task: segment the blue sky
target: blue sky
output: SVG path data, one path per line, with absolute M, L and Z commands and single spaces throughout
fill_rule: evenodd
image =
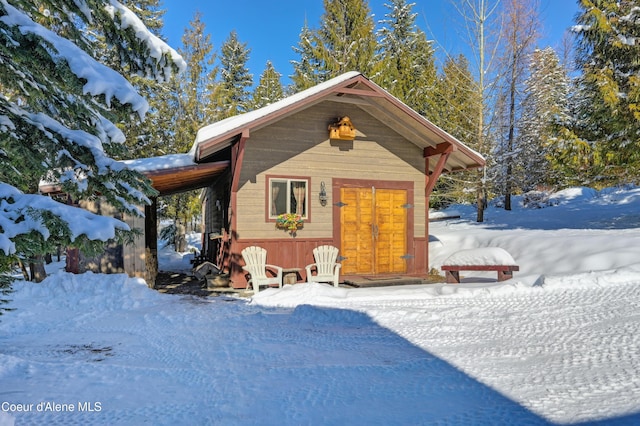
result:
M 214 0 L 164 0 L 163 7 L 166 11 L 164 19 L 165 23 L 164 34 L 173 48 L 181 47 L 181 38 L 185 29 L 197 11 L 201 12 L 215 50 L 219 49 L 232 30 L 236 31 L 240 40 L 251 50 L 248 66 L 256 81 L 264 69 L 266 63 L 269 59 L 283 76 L 284 84 L 288 83 L 288 77 L 293 71 L 290 61 L 298 58 L 291 48 L 298 43 L 300 31 L 306 21 L 311 28 L 317 28 L 323 11 L 323 0 L 236 0 L 232 1 Z M 412 0 L 415 4 L 413 11 L 418 14 L 416 22 L 426 33 L 429 38 L 436 41 L 436 48 L 454 55 L 465 52 L 467 43 L 462 37 L 463 31 L 461 17 L 452 5 L 451 0 Z M 578 8 L 576 0 L 540 0 L 540 16 L 543 22 L 541 47 L 557 47 L 564 32 L 573 24 Z M 369 0 L 375 21 L 383 19 L 388 10 L 384 5 L 388 0 Z

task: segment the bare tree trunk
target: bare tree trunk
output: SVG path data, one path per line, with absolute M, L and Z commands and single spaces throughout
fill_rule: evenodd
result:
M 523 55 L 535 40 L 536 28 L 534 24 L 536 20 L 537 0 L 452 0 L 453 5 L 464 19 L 471 47 L 475 54 L 478 67 L 478 90 L 481 106 L 478 112 L 475 149 L 485 156 L 490 151 L 489 128 L 495 113 L 489 106 L 491 91 L 495 89 L 500 77 L 509 73 L 509 62 L 514 63 L 513 75 L 507 76 L 513 80 L 512 92 L 518 89 L 515 76 L 520 76 L 518 67 Z M 484 174 L 477 179 L 477 222 L 483 222 L 487 196 L 487 183 Z M 505 203 L 511 208 L 511 192 L 513 191 L 511 175 L 514 171 L 512 164 L 507 164 L 507 178 Z M 510 127 L 509 144 L 513 147 L 517 103 L 512 99 L 510 114 Z M 509 18 L 510 27 L 508 29 L 510 38 L 506 46 L 501 43 L 505 18 Z M 494 63 L 502 47 L 507 47 L 506 53 L 512 58 L 499 64 Z M 495 66 L 501 67 L 494 74 Z M 507 5 L 501 9 L 501 3 Z M 511 36 L 517 37 L 513 42 Z M 506 161 L 512 161 L 511 157 Z M 507 11 L 510 15 L 506 16 Z
M 500 4 L 499 0 L 453 0 L 453 5 L 465 20 L 470 39 L 470 43 L 477 56 L 478 71 L 478 90 L 480 97 L 480 105 L 477 120 L 476 144 L 475 149 L 484 155 L 488 150 L 486 138 L 485 108 L 487 107 L 489 89 L 494 83 L 485 81 L 485 75 L 489 72 L 497 43 L 487 59 L 488 41 L 490 35 L 487 30 L 493 30 L 499 37 L 500 29 L 492 26 L 493 17 Z M 477 221 L 483 223 L 487 192 L 484 170 L 480 174 L 477 184 Z
M 509 100 L 507 145 L 504 154 L 504 160 L 506 164 L 504 193 L 505 201 L 504 210 L 512 210 L 511 198 L 514 187 L 514 167 L 516 142 L 517 110 L 521 107 L 517 100 L 518 90 L 525 77 L 525 60 L 534 47 L 537 39 L 539 23 L 537 12 L 538 6 L 537 1 L 526 0 L 508 0 L 506 6 L 506 36 L 504 67 L 509 73 L 505 72 Z
M 507 163 L 505 178 L 505 210 L 512 210 L 511 202 L 513 174 L 513 169 L 512 165 L 513 159 L 513 153 L 515 134 L 515 116 L 516 104 L 515 100 L 516 96 L 516 90 L 517 68 L 516 64 L 517 60 L 517 54 L 515 50 L 513 53 L 513 60 L 509 93 L 510 98 L 509 113 L 509 127 L 507 143 L 507 155 L 505 159 Z
M 38 255 L 31 260 L 29 264 L 30 272 L 31 272 L 30 277 L 31 281 L 38 283 L 43 281 L 47 276 L 46 271 L 44 265 L 44 259 L 42 255 Z
M 477 207 L 477 222 L 483 222 L 484 220 L 485 201 L 485 197 L 484 176 L 483 171 L 479 171 L 478 176 L 477 199 L 476 201 Z
M 181 222 L 177 221 L 176 223 L 175 244 L 175 248 L 176 252 L 181 253 L 186 251 L 187 244 L 186 239 L 186 233 L 185 226 Z

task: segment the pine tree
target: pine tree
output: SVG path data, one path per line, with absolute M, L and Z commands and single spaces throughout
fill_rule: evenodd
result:
M 161 115 L 165 121 L 172 124 L 164 139 L 166 153 L 180 154 L 188 152 L 192 145 L 200 128 L 215 121 L 215 109 L 210 106 L 207 99 L 210 81 L 215 75 L 217 69 L 213 66 L 215 59 L 210 35 L 206 34 L 206 26 L 200 13 L 196 13 L 185 30 L 182 39 L 182 48 L 178 51 L 188 64 L 187 70 L 178 77 L 171 81 L 169 93 L 157 100 L 156 104 L 163 113 Z M 171 219 L 178 231 L 174 233 L 176 250 L 180 249 L 178 242 L 183 241 L 187 227 L 193 216 L 200 214 L 199 191 L 188 191 L 163 197 L 160 203 L 160 217 Z
M 585 87 L 583 80 L 580 76 L 571 80 L 570 92 L 567 98 L 569 109 L 567 121 L 560 125 L 557 132 L 557 142 L 553 148 L 550 160 L 552 165 L 553 179 L 562 186 L 588 186 L 597 187 L 602 184 L 602 173 L 604 169 L 599 145 L 593 131 L 598 126 L 594 126 L 590 110 L 587 104 L 591 98 L 591 94 L 584 95 L 591 90 Z M 601 105 L 593 106 L 592 110 L 596 110 Z
M 448 58 L 442 68 L 441 74 L 436 81 L 436 89 L 435 94 L 436 102 L 439 106 L 435 113 L 430 119 L 437 125 L 469 146 L 474 147 L 477 124 L 478 109 L 480 108 L 479 89 L 470 70 L 469 60 L 461 54 L 454 58 Z
M 305 22 L 300 34 L 297 46 L 293 48 L 294 52 L 299 55 L 300 59 L 291 61 L 294 69 L 294 73 L 291 77 L 295 91 L 301 91 L 314 86 L 322 82 L 319 74 L 319 70 L 321 66 L 321 61 L 315 56 L 315 35 Z
M 257 109 L 263 107 L 281 99 L 285 96 L 281 82 L 281 74 L 276 71 L 271 61 L 267 61 L 265 68 L 260 78 L 258 85 L 254 90 L 252 98 L 251 109 Z
M 187 63 L 187 69 L 176 82 L 176 86 L 173 95 L 176 99 L 179 108 L 173 113 L 174 131 L 174 144 L 172 148 L 172 153 L 185 153 L 190 149 L 199 129 L 213 120 L 213 112 L 207 108 L 207 87 L 215 58 L 210 35 L 205 33 L 206 26 L 202 19 L 201 13 L 197 12 L 186 28 L 182 38 L 182 48 L 178 50 Z
M 637 170 L 640 165 L 640 93 L 640 44 L 636 42 L 640 34 L 640 9 L 637 1 L 592 0 L 578 3 L 582 11 L 577 19 L 578 65 L 582 73 L 580 85 L 582 99 L 580 104 L 585 108 L 578 112 L 585 120 L 577 123 L 580 127 L 576 129 L 579 136 L 591 146 L 594 155 L 591 167 L 595 176 L 601 176 L 603 185 L 637 179 Z
M 478 111 L 482 107 L 479 88 L 471 72 L 467 58 L 462 54 L 454 58 L 447 59 L 437 80 L 434 98 L 438 107 L 430 118 L 432 122 L 472 148 L 477 149 L 476 142 Z M 447 174 L 442 174 L 431 197 L 432 207 L 441 207 L 453 203 L 474 202 L 473 188 L 476 183 L 477 174 L 474 170 Z
M 128 226 L 117 219 L 103 217 L 38 194 L 40 181 L 55 183 L 75 201 L 93 200 L 99 195 L 122 212 L 140 214 L 139 205 L 150 202 L 148 196 L 154 192 L 147 179 L 110 158 L 113 149 L 124 141 L 124 135 L 113 123 L 125 109 L 133 117 L 143 118 L 149 105 L 122 75 L 99 62 L 101 51 L 93 34 L 87 30 L 90 24 L 97 28 L 131 74 L 166 81 L 174 70 L 185 66 L 179 55 L 150 33 L 132 12 L 117 2 L 86 0 L 81 7 L 74 0 L 0 2 L 0 74 L 2 78 L 0 102 L 0 265 L 6 265 L 6 258 L 37 259 L 58 245 L 100 251 L 104 240 L 116 237 L 123 240 L 129 233 Z
M 377 83 L 398 98 L 421 114 L 428 117 L 434 114 L 435 104 L 433 95 L 436 76 L 436 72 L 433 49 L 425 34 L 415 25 L 416 14 L 411 12 L 414 4 L 409 4 L 404 0 L 392 0 L 390 4 L 385 5 L 390 9 L 381 22 L 382 27 L 377 33 L 379 41 L 378 50 L 376 57 L 376 70 L 372 78 Z
M 249 58 L 250 51 L 247 47 L 246 43 L 241 43 L 236 32 L 232 31 L 221 47 L 220 56 L 220 64 L 219 68 L 220 78 L 211 94 L 211 100 L 216 109 L 216 119 L 220 120 L 249 111 L 251 98 L 249 89 L 253 83 L 253 77 L 246 66 Z
M 134 78 L 132 82 L 139 91 L 150 103 L 150 109 L 146 118 L 142 123 L 135 120 L 128 119 L 123 122 L 123 130 L 127 138 L 125 145 L 127 149 L 126 158 L 138 158 L 149 157 L 163 154 L 167 138 L 161 138 L 157 137 L 162 130 L 167 131 L 171 128 L 171 123 L 164 119 L 166 116 L 161 115 L 155 105 L 169 84 L 168 82 L 160 83 L 154 80 Z M 127 0 L 124 4 L 137 14 L 148 29 L 159 38 L 165 25 L 163 19 L 165 12 L 161 7 L 161 0 Z
M 163 143 L 164 139 L 156 137 L 162 127 L 169 127 L 170 123 L 160 117 L 153 101 L 160 98 L 168 83 L 131 75 L 129 80 L 139 93 L 149 101 L 150 107 L 144 121 L 137 120 L 125 111 L 121 111 L 121 115 L 116 123 L 126 136 L 126 141 L 121 147 L 121 151 L 113 153 L 114 158 L 123 159 L 140 158 L 157 155 L 163 153 Z M 165 11 L 159 7 L 160 0 L 120 0 L 123 4 L 135 13 L 143 22 L 146 27 L 156 36 L 160 37 L 164 25 L 163 18 Z M 127 63 L 122 64 L 115 50 L 110 48 L 104 41 L 104 37 L 98 37 L 102 50 L 100 54 L 102 58 L 103 63 L 123 75 L 130 75 Z
M 321 18 L 320 29 L 313 31 L 302 31 L 298 48 L 304 55 L 298 63 L 293 79 L 297 88 L 310 87 L 315 84 L 332 78 L 349 71 L 359 71 L 366 75 L 371 75 L 376 47 L 373 18 L 367 0 L 324 0 L 324 12 Z
M 517 185 L 522 191 L 527 192 L 542 186 L 565 185 L 563 169 L 567 168 L 566 159 L 567 145 L 562 136 L 567 134 L 561 129 L 569 123 L 570 117 L 568 102 L 570 91 L 570 83 L 567 72 L 561 64 L 556 52 L 552 48 L 536 49 L 530 57 L 529 75 L 524 85 L 525 98 L 523 102 L 522 116 L 518 124 L 518 140 L 517 144 L 520 148 L 516 161 L 515 173 Z

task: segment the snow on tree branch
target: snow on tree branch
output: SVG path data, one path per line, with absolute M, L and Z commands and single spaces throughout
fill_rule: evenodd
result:
M 116 236 L 116 230 L 130 231 L 130 227 L 126 223 L 111 217 L 97 215 L 82 209 L 60 203 L 47 196 L 36 194 L 25 194 L 14 187 L 4 183 L 0 183 L 0 249 L 6 256 L 15 253 L 16 249 L 15 243 L 12 241 L 15 237 L 33 232 L 40 233 L 45 240 L 50 237 L 50 231 L 48 227 L 40 217 L 39 212 L 46 211 L 60 218 L 70 231 L 71 242 L 84 235 L 90 240 L 108 241 Z
M 101 64 L 95 60 L 83 50 L 67 39 L 63 38 L 46 28 L 36 23 L 25 14 L 8 4 L 6 0 L 0 0 L 7 14 L 0 17 L 0 21 L 11 27 L 17 27 L 22 34 L 32 34 L 47 40 L 56 51 L 48 50 L 54 61 L 62 59 L 67 61 L 71 70 L 78 77 L 86 80 L 83 90 L 85 94 L 90 94 L 94 96 L 104 95 L 106 104 L 110 108 L 112 97 L 116 98 L 123 104 L 131 104 L 133 110 L 143 118 L 149 107 L 147 102 L 124 77 L 110 68 Z
M 129 227 L 121 221 L 60 202 L 39 193 L 43 181 L 58 186 L 76 202 L 99 200 L 122 213 L 142 215 L 141 205 L 148 204 L 155 191 L 144 176 L 112 158 L 120 149 L 112 144 L 125 142 L 125 135 L 118 125 L 123 122 L 136 121 L 134 111 L 142 120 L 150 106 L 124 75 L 136 75 L 165 82 L 173 72 L 186 69 L 185 62 L 179 54 L 150 32 L 136 15 L 116 0 L 45 0 L 36 2 L 0 0 L 0 154 L 0 259 L 14 254 L 24 259 L 42 255 L 56 245 L 71 246 L 92 251 L 99 248 L 104 240 L 127 241 Z M 107 52 L 113 52 L 119 66 L 110 67 Z M 6 263 L 0 262 L 0 274 Z
M 160 39 L 149 31 L 137 15 L 124 6 L 116 0 L 110 0 L 110 4 L 104 7 L 113 19 L 120 18 L 120 28 L 125 29 L 131 28 L 134 31 L 136 38 L 145 44 L 149 50 L 148 57 L 156 61 L 156 64 L 162 65 L 163 69 L 162 75 L 166 81 L 172 72 L 171 67 L 172 63 L 164 60 L 168 55 L 173 61 L 173 65 L 178 66 L 179 72 L 183 72 L 186 68 L 186 63 L 179 54 Z

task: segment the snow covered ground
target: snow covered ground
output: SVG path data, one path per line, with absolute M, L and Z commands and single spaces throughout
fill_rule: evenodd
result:
M 521 267 L 512 280 L 496 284 L 495 273 L 463 272 L 463 283 L 357 289 L 319 284 L 302 284 L 267 290 L 249 300 L 226 297 L 200 298 L 161 294 L 124 275 L 68 274 L 58 271 L 41 284 L 17 282 L 8 307 L 16 309 L 0 317 L 0 424 L 200 425 L 399 424 L 640 424 L 640 187 L 595 192 L 581 187 L 555 194 L 552 207 L 506 212 L 490 207 L 485 224 L 476 224 L 472 207 L 454 206 L 462 218 L 430 224 L 432 266 L 438 268 L 446 258 L 461 250 L 501 246 Z M 174 254 L 162 261 L 184 263 L 184 259 Z

